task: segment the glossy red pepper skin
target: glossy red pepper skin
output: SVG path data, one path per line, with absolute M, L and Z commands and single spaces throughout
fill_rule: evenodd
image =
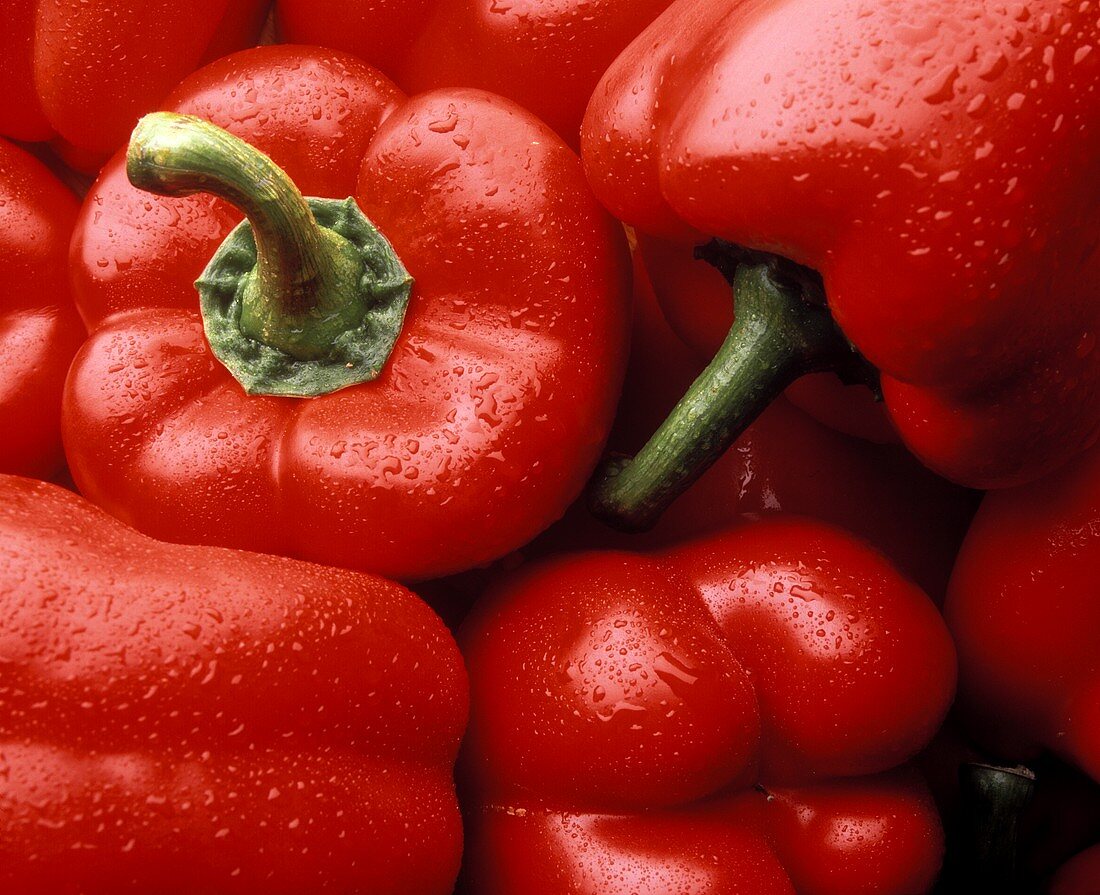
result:
M 635 815 L 507 810 L 487 810 L 472 819 L 466 860 L 477 875 L 476 893 L 495 895 L 529 892 L 535 895 L 631 895 L 638 892 L 713 892 L 717 895 L 888 895 L 928 891 L 942 855 L 937 818 L 926 792 L 910 775 L 898 774 L 800 788 L 745 792 L 672 812 L 655 812 Z M 870 862 L 866 850 L 851 845 L 859 838 L 876 839 L 878 851 Z
M 938 818 L 926 791 L 895 778 L 872 778 L 912 756 L 937 728 L 952 698 L 955 670 L 952 644 L 934 605 L 869 546 L 824 524 L 789 516 L 735 528 L 651 558 L 625 553 L 584 553 L 531 567 L 497 587 L 459 631 L 471 679 L 471 724 L 462 759 L 473 830 L 467 865 L 474 892 L 601 893 L 685 890 L 822 893 L 842 892 L 913 893 L 931 887 L 943 852 Z
M 0 472 L 47 478 L 60 470 L 63 464 L 60 417 L 62 388 L 71 359 L 86 335 L 70 296 L 67 269 L 68 246 L 78 207 L 77 199 L 40 162 L 21 149 L 0 138 L 0 366 L 4 371 L 0 392 Z
M 316 44 L 348 51 L 377 66 L 412 94 L 439 87 L 478 87 L 509 97 L 537 115 L 574 147 L 584 109 L 600 76 L 621 50 L 673 0 L 396 0 L 278 0 L 276 11 L 279 34 L 286 42 Z
M 1061 472 L 1029 486 L 986 496 L 964 543 L 951 581 L 945 613 L 960 650 L 960 701 L 975 736 L 1006 759 L 1026 759 L 1042 748 L 1053 750 L 1100 781 L 1100 661 L 1096 652 L 1100 636 L 1100 604 L 1095 571 L 1100 560 L 1100 451 L 1094 449 Z
M 119 157 L 108 165 L 83 206 L 73 244 L 75 296 L 94 333 L 76 360 L 66 395 L 65 438 L 74 477 L 84 493 L 111 512 L 161 539 L 237 546 L 374 571 L 404 580 L 436 576 L 480 564 L 519 546 L 559 517 L 584 484 L 610 427 L 626 356 L 629 268 L 623 234 L 591 197 L 577 157 L 532 116 L 507 101 L 475 91 L 436 92 L 409 100 L 372 68 L 339 52 L 278 46 L 237 53 L 194 74 L 167 102 L 169 108 L 209 119 L 258 146 L 287 171 L 306 195 L 344 197 L 351 194 L 392 243 L 416 282 L 402 334 L 384 370 L 375 381 L 310 400 L 248 396 L 208 352 L 192 283 L 239 215 L 208 196 L 161 200 L 129 185 Z
M 656 236 L 700 243 L 710 236 L 781 255 L 821 272 L 832 315 L 856 348 L 882 372 L 887 406 L 903 440 L 926 463 L 949 478 L 976 487 L 1007 486 L 1039 477 L 1088 447 L 1100 432 L 1100 352 L 1094 351 L 1100 304 L 1100 258 L 1096 212 L 1100 197 L 1094 162 L 1100 151 L 1096 12 L 1091 3 L 896 0 L 870 5 L 854 0 L 681 0 L 650 26 L 607 71 L 588 109 L 581 142 L 596 193 L 621 218 Z
M 467 712 L 467 685 L 461 657 L 447 629 L 423 602 L 400 586 L 376 577 L 245 552 L 161 544 L 134 532 L 70 492 L 41 482 L 0 476 L 0 825 L 0 886 L 19 895 L 236 893 L 367 892 L 391 895 L 446 895 L 453 888 L 463 836 L 451 772 Z
M 938 602 L 942 601 L 956 556 L 980 496 L 933 475 L 899 446 L 850 437 L 820 424 L 781 398 L 772 404 L 698 482 L 670 507 L 650 531 L 626 535 L 596 521 L 581 502 L 523 553 L 529 556 L 571 549 L 660 549 L 713 532 L 745 518 L 782 512 L 813 517 L 848 530 L 871 542 Z M 608 448 L 612 451 L 636 452 L 700 372 L 703 363 L 669 328 L 644 270 L 636 262 L 634 284 L 634 322 L 627 376 Z
M 189 0 L 185 3 L 149 0 L 0 0 L 0 17 L 6 23 L 0 37 L 0 134 L 22 140 L 38 141 L 59 137 L 68 148 L 68 158 L 84 159 L 81 167 L 95 167 L 125 142 L 140 115 L 157 107 L 166 94 L 185 76 L 208 61 L 257 41 L 269 0 Z

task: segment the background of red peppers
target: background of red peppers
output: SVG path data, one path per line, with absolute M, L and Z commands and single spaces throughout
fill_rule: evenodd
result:
M 864 516 L 858 511 L 854 511 L 844 501 L 834 502 L 832 498 L 832 491 L 826 487 L 818 497 L 809 496 L 805 497 L 799 496 L 797 500 L 807 500 L 812 504 L 816 499 L 822 507 L 822 513 L 829 511 L 841 514 L 850 513 L 853 519 L 853 524 L 857 524 L 860 520 L 864 521 L 865 527 L 870 534 L 878 534 L 884 526 L 874 524 L 873 517 Z M 766 509 L 774 509 L 774 507 L 768 507 L 767 504 L 774 496 L 771 491 L 770 479 L 766 479 L 759 472 L 759 467 L 755 467 L 753 475 L 748 477 L 753 485 L 761 485 L 759 492 L 761 501 Z M 730 503 L 722 497 L 722 492 L 708 489 L 704 492 L 700 492 L 695 498 L 701 501 L 700 506 L 706 505 L 706 498 L 711 500 L 710 506 L 713 508 L 710 515 L 712 516 L 720 509 L 728 509 Z M 921 571 L 922 575 L 929 575 L 929 581 L 943 577 L 935 563 L 929 565 L 918 560 L 912 562 L 911 568 Z M 947 497 L 949 503 L 958 499 L 959 513 L 952 518 L 965 518 L 965 509 L 961 509 L 967 504 L 968 499 L 961 492 L 954 496 Z M 806 470 L 803 463 L 790 465 L 789 474 L 795 478 L 800 473 L 805 474 Z M 1045 490 L 1037 490 L 1031 493 L 1031 499 L 1042 505 L 1047 497 Z M 792 423 L 791 432 L 797 432 L 805 431 L 805 422 L 799 417 L 797 423 Z M 746 441 L 744 446 L 750 450 L 740 452 L 740 457 L 744 458 L 751 452 L 753 441 L 750 436 Z M 912 544 L 915 550 L 920 551 L 930 547 L 928 544 L 914 540 Z M 787 410 L 780 410 L 776 415 L 777 417 L 788 416 L 792 420 L 796 418 Z M 782 501 L 788 509 L 796 502 L 796 498 L 789 498 Z M 801 487 L 807 487 L 805 494 L 811 494 L 812 489 L 808 487 L 810 477 L 806 476 L 806 480 Z M 776 457 L 775 451 L 769 451 L 757 455 L 763 457 Z M 996 557 L 996 551 L 990 551 L 991 558 L 989 562 L 993 564 Z M 1095 282 L 1095 277 L 1082 277 L 1083 281 L 1090 282 Z M 851 507 L 857 507 L 865 506 L 858 501 L 853 501 Z M 799 488 L 797 487 L 790 492 L 795 495 L 800 495 Z M 1032 719 L 1026 719 L 1025 723 L 1030 726 L 1027 728 L 1031 730 Z M 1077 893 L 1079 889 L 1071 888 L 1064 891 Z M 892 536 L 888 532 L 883 535 L 888 541 Z M 928 505 L 933 507 L 936 498 L 933 497 Z M 691 519 L 699 519 L 698 514 L 690 514 Z M 912 522 L 916 527 L 920 524 L 916 518 Z M 737 480 L 732 476 L 727 481 L 732 483 Z M 1055 891 L 1061 895 L 1063 890 L 1056 887 Z M 689 519 L 688 514 L 684 511 L 682 518 Z M 866 507 L 872 506 L 873 501 L 867 501 Z M 791 439 L 776 439 L 789 443 Z M 1077 630 L 1087 631 L 1088 629 L 1083 626 Z M 660 535 L 654 535 L 655 540 L 660 540 Z M 827 444 L 829 439 L 823 439 L 822 443 Z M 1012 496 L 1006 496 L 1006 500 L 1012 500 Z M 1082 863 L 1077 866 L 1087 866 L 1087 863 Z M 1083 858 L 1082 862 L 1087 862 L 1089 858 Z M 0 58 L 4 58 L 4 54 L 0 53 Z M 751 487 L 748 495 L 751 499 Z M 899 556 L 898 558 L 905 564 L 904 560 Z M 936 485 L 931 489 L 936 492 Z M 1064 881 L 1059 885 L 1067 885 Z M 902 530 L 907 526 L 901 525 Z M 904 540 L 904 533 L 900 539 Z M 692 499 L 689 495 L 688 502 Z M 903 481 L 899 477 L 898 482 Z M 835 506 L 837 502 L 841 506 Z M 886 525 L 887 531 L 890 526 Z M 884 517 L 889 514 L 885 512 Z M 677 537 L 682 536 L 677 533 Z M 951 535 L 947 540 L 955 535 Z M 8 56 L 9 59 L 14 57 Z

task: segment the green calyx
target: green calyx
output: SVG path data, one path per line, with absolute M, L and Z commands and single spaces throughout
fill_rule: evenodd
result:
M 195 117 L 157 112 L 142 119 L 133 133 L 127 155 L 127 173 L 134 186 L 162 195 L 179 196 L 208 191 L 240 208 L 248 218 L 228 235 L 196 282 L 205 331 L 213 353 L 248 393 L 310 398 L 372 380 L 380 374 L 400 333 L 413 282 L 390 244 L 352 200 L 304 199 L 287 175 L 264 154 L 220 128 Z
M 265 287 L 261 277 L 253 228 L 247 220 L 231 232 L 196 282 L 206 334 L 213 352 L 248 393 L 301 397 L 322 395 L 376 378 L 385 364 L 400 333 L 413 282 L 387 241 L 363 214 L 353 199 L 338 200 L 311 198 L 306 201 L 322 231 L 339 252 L 334 288 L 327 289 L 315 307 L 300 315 L 281 313 L 262 300 Z

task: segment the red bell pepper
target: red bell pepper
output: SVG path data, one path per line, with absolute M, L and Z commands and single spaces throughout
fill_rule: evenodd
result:
M 246 552 L 161 544 L 138 534 L 71 493 L 42 482 L 0 475 L 0 878 L 0 888 L 11 895 L 241 893 L 369 892 L 373 895 L 447 895 L 457 873 L 463 836 L 451 772 L 467 712 L 467 685 L 461 657 L 449 633 L 426 605 L 402 587 L 376 577 Z
M 0 471 L 47 478 L 63 466 L 60 424 L 62 386 L 71 360 L 86 333 L 70 298 L 67 270 L 68 245 L 78 206 L 77 200 L 40 162 L 21 149 L 0 138 L 0 367 L 4 372 L 0 392 Z
M 127 183 L 126 158 L 112 159 L 84 203 L 73 242 L 75 296 L 94 333 L 75 361 L 66 393 L 65 440 L 74 478 L 88 497 L 149 534 L 167 540 L 236 546 L 376 571 L 401 579 L 424 578 L 468 568 L 515 549 L 559 517 L 583 486 L 609 429 L 625 363 L 629 266 L 623 234 L 588 191 L 578 159 L 553 133 L 517 105 L 478 91 L 439 91 L 409 100 L 374 70 L 342 52 L 280 46 L 244 51 L 198 71 L 171 96 L 166 107 L 214 121 L 266 151 L 309 196 L 355 197 L 383 239 L 353 203 L 309 200 L 316 213 L 366 241 L 364 261 L 328 229 L 319 236 L 298 192 L 276 165 L 220 131 L 141 126 L 130 152 L 130 175 L 149 188 L 172 195 L 207 191 L 231 198 L 260 230 L 260 263 L 251 274 L 256 245 L 247 229 L 225 239 L 241 213 L 208 195 L 161 199 Z M 259 182 L 278 184 L 277 201 L 253 188 Z M 201 316 L 192 283 L 201 272 L 204 309 Z M 160 164 L 179 144 L 182 157 Z M 415 280 L 410 301 L 405 267 Z
M 541 895 L 683 891 L 895 895 L 928 891 L 942 858 L 942 833 L 931 799 L 918 783 L 888 771 L 914 754 L 941 723 L 954 691 L 955 663 L 950 637 L 934 605 L 875 551 L 845 533 L 820 523 L 788 517 L 736 528 L 651 558 L 627 553 L 590 553 L 550 561 L 504 583 L 476 608 L 459 633 L 471 679 L 471 721 L 461 765 L 469 794 L 466 868 L 478 895 L 520 892 Z
M 66 159 L 82 168 L 93 168 L 124 143 L 140 115 L 154 108 L 182 78 L 204 63 L 256 42 L 270 0 L 189 0 L 185 3 L 162 0 L 0 0 L 0 85 L 0 134 L 22 140 L 39 141 L 57 137 L 67 148 Z
M 957 487 L 928 471 L 897 444 L 872 444 L 825 427 L 779 398 L 753 422 L 726 453 L 647 532 L 626 534 L 596 522 L 581 501 L 522 553 L 528 556 L 566 549 L 659 549 L 724 528 L 744 517 L 783 512 L 814 517 L 853 532 L 871 542 L 936 600 L 941 603 L 958 550 L 977 505 L 980 494 Z M 636 262 L 634 284 L 634 316 L 630 360 L 614 428 L 607 444 L 613 453 L 636 451 L 701 371 L 702 365 L 669 328 L 645 275 Z
M 960 654 L 960 700 L 975 737 L 1005 759 L 1024 760 L 1046 747 L 1100 779 L 1100 588 L 1095 574 L 1100 557 L 1100 450 L 1093 450 L 1058 474 L 1023 488 L 990 494 L 985 498 L 963 545 L 951 582 L 945 612 Z
M 278 0 L 275 9 L 279 37 L 291 43 L 314 44 L 349 51 L 374 64 L 412 94 L 439 87 L 478 87 L 514 99 L 546 122 L 568 143 L 575 146 L 584 109 L 600 76 L 621 50 L 673 0 L 485 0 L 476 3 L 441 0 Z
M 852 347 L 878 369 L 890 416 L 906 444 L 933 469 L 971 487 L 1009 486 L 1040 477 L 1088 447 L 1100 433 L 1100 352 L 1093 350 L 1100 321 L 1100 183 L 1094 162 L 1100 155 L 1100 64 L 1096 12 L 1091 3 L 910 0 L 681 0 L 656 21 L 614 62 L 594 94 L 582 131 L 583 155 L 597 194 L 622 219 L 653 235 L 697 245 L 736 287 L 737 321 L 715 361 L 649 448 L 608 476 L 597 501 L 608 516 L 642 527 L 787 384 L 804 373 L 837 368 L 852 380 L 867 375 Z

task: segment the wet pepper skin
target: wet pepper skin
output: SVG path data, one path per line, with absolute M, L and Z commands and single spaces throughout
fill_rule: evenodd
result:
M 587 103 L 598 80 L 618 53 L 673 0 L 369 0 L 278 0 L 276 14 L 280 37 L 288 42 L 316 44 L 348 51 L 377 66 L 412 94 L 437 87 L 478 87 L 509 97 L 539 116 L 570 144 L 577 145 L 579 126 Z
M 165 95 L 185 76 L 204 63 L 257 41 L 269 0 L 45 0 L 0 0 L 0 79 L 0 134 L 22 140 L 37 141 L 58 137 L 68 147 L 70 160 L 94 168 L 125 142 L 140 115 L 155 108 Z
M 623 220 L 661 238 L 700 243 L 711 236 L 787 257 L 822 273 L 831 313 L 858 350 L 882 372 L 887 405 L 901 437 L 924 462 L 951 479 L 976 487 L 1007 486 L 1039 477 L 1089 446 L 1100 432 L 1100 353 L 1094 349 L 1100 318 L 1100 184 L 1094 161 L 1100 154 L 1100 60 L 1097 6 L 1094 1 L 908 0 L 680 0 L 635 41 L 607 71 L 588 109 L 581 139 L 586 165 L 598 194 Z
M 414 594 L 381 578 L 246 552 L 162 544 L 136 533 L 73 494 L 46 483 L 0 475 L 0 889 L 21 895 L 148 893 L 154 895 L 332 892 L 383 895 L 445 895 L 452 890 L 463 838 L 451 771 L 467 712 L 467 685 L 461 657 L 445 626 Z
M 725 531 L 650 558 L 628 553 L 586 553 L 543 563 L 501 584 L 464 624 L 459 636 L 471 678 L 471 724 L 461 763 L 470 798 L 467 861 L 471 891 L 496 895 L 616 895 L 639 891 L 896 895 L 928 891 L 939 869 L 943 843 L 938 818 L 927 792 L 903 773 L 886 773 L 915 753 L 940 724 L 953 694 L 956 661 L 947 631 L 931 602 L 872 549 L 838 529 L 795 517 L 784 517 Z
M 40 162 L 21 149 L 0 138 L 0 367 L 4 371 L 0 386 L 0 473 L 13 473 L 46 478 L 57 472 L 63 464 L 60 417 L 62 388 L 71 359 L 86 335 L 70 296 L 67 267 L 68 246 L 78 207 L 77 199 Z
M 1027 759 L 1041 748 L 1052 749 L 1100 782 L 1100 599 L 1096 571 L 1100 558 L 1100 450 L 1094 449 L 1058 474 L 1028 487 L 986 496 L 964 543 L 952 578 L 945 611 L 960 652 L 960 700 L 976 736 L 1007 760 Z
M 440 91 L 409 100 L 373 69 L 343 53 L 279 45 L 227 57 L 193 75 L 170 98 L 166 107 L 211 120 L 261 148 L 289 173 L 305 195 L 341 198 L 353 193 L 367 215 L 391 241 L 416 282 L 401 336 L 381 376 L 372 382 L 309 400 L 248 396 L 208 351 L 192 283 L 240 215 L 209 196 L 161 199 L 129 186 L 120 156 L 111 161 L 84 202 L 73 243 L 74 293 L 94 333 L 77 358 L 66 393 L 64 438 L 74 477 L 85 495 L 137 528 L 165 540 L 234 546 L 376 571 L 405 581 L 467 569 L 514 549 L 558 518 L 582 487 L 608 433 L 625 363 L 630 270 L 623 235 L 590 194 L 577 157 L 544 126 L 508 101 L 475 91 Z

